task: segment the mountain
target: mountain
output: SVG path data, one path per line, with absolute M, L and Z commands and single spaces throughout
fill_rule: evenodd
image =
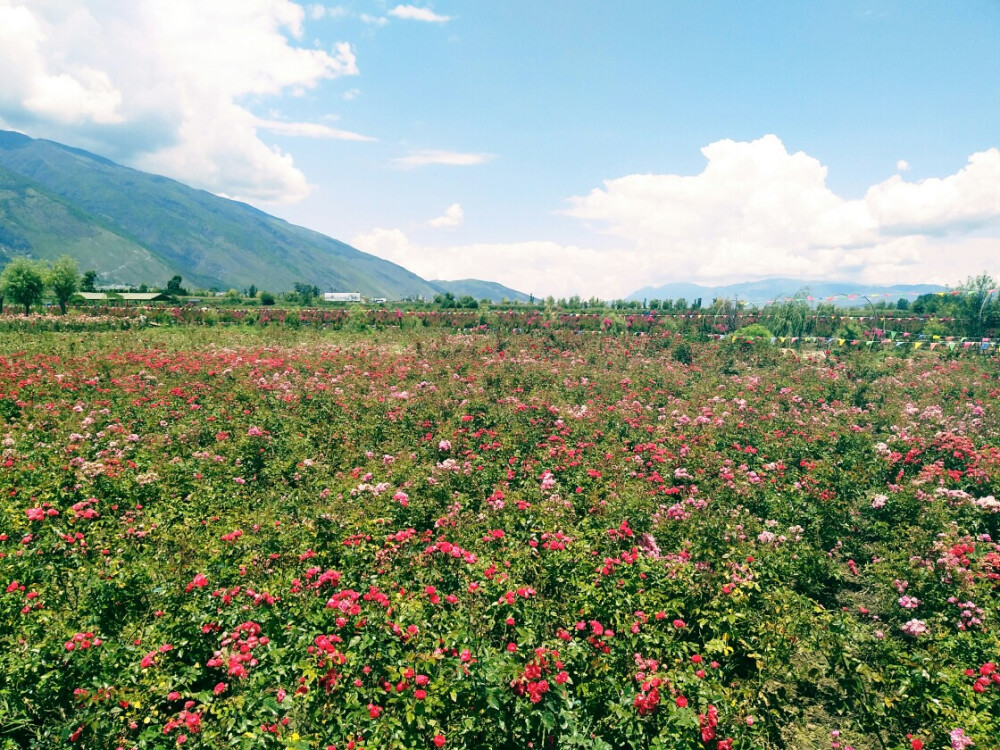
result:
M 470 296 L 477 300 L 487 299 L 492 302 L 511 301 L 528 302 L 530 298 L 527 294 L 515 290 L 495 282 L 486 281 L 475 279 L 464 279 L 451 281 L 441 280 L 433 280 L 428 282 L 443 293 L 450 292 L 457 298 L 463 296 Z
M 430 298 L 439 290 L 408 270 L 314 231 L 278 219 L 248 205 L 185 186 L 177 181 L 128 168 L 86 151 L 0 129 L 0 265 L 18 254 L 50 260 L 64 254 L 73 256 L 82 270 L 96 269 L 99 284 L 164 284 L 173 274 L 180 274 L 187 286 L 234 288 L 257 287 L 274 291 L 291 290 L 296 282 L 312 283 L 325 291 L 359 291 L 366 295 L 393 298 L 422 295 Z
M 626 299 L 633 300 L 674 300 L 682 298 L 690 302 L 700 297 L 706 306 L 716 298 L 735 299 L 757 304 L 802 294 L 813 297 L 813 302 L 823 302 L 829 297 L 834 297 L 837 304 L 843 306 L 867 305 L 867 301 L 860 296 L 851 299 L 843 295 L 875 295 L 895 301 L 900 298 L 912 299 L 919 295 L 942 291 L 947 287 L 929 284 L 879 286 L 848 282 L 805 281 L 785 278 L 772 278 L 764 280 L 712 287 L 683 282 L 669 283 L 656 287 L 648 286 L 634 292 Z

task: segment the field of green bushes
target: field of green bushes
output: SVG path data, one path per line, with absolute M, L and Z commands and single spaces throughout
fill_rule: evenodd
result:
M 10 328 L 0 340 L 0 748 L 593 748 L 903 750 L 1000 747 L 1000 361 L 973 351 L 831 347 L 783 354 L 776 346 L 688 338 L 618 319 L 581 328 L 524 320 L 468 325 L 397 324 L 389 316 L 349 331 L 330 325 L 109 327 L 81 332 Z

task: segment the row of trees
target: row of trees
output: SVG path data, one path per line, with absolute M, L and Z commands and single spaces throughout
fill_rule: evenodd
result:
M 24 306 L 25 315 L 29 313 L 31 306 L 41 301 L 45 288 L 50 288 L 63 314 L 65 314 L 68 301 L 80 289 L 80 276 L 75 259 L 64 255 L 51 265 L 21 257 L 11 261 L 0 274 L 0 312 L 2 312 L 5 299 L 9 299 L 12 303 Z
M 958 329 L 965 336 L 983 336 L 993 334 L 1000 326 L 1000 282 L 985 273 L 968 279 L 951 293 L 924 294 L 912 302 L 902 299 L 895 303 L 882 300 L 868 303 L 866 314 L 874 321 L 881 317 L 887 319 L 880 327 L 890 326 L 893 312 L 908 311 L 917 315 L 931 315 L 950 322 L 947 326 L 938 321 L 927 323 L 921 332 L 928 334 L 954 333 Z M 23 257 L 15 258 L 0 272 L 0 313 L 6 300 L 23 307 L 26 315 L 41 299 L 48 288 L 64 315 L 75 292 L 95 292 L 96 271 L 88 271 L 81 276 L 74 258 L 63 256 L 51 264 Z M 706 308 L 698 298 L 689 304 L 686 300 L 615 300 L 608 302 L 593 297 L 587 300 L 574 296 L 567 299 L 530 300 L 527 305 L 561 310 L 676 311 L 705 309 L 716 317 L 732 318 L 718 327 L 733 331 L 740 327 L 740 317 L 754 308 L 735 300 L 716 299 Z M 817 317 L 831 317 L 842 313 L 833 303 L 808 304 L 808 289 L 803 289 L 792 298 L 763 308 L 771 333 L 781 336 L 811 335 Z M 489 300 L 478 301 L 468 295 L 457 297 L 449 292 L 435 295 L 433 302 L 426 303 L 442 309 L 476 309 Z M 320 287 L 300 281 L 293 290 L 282 295 L 283 302 L 308 306 L 320 297 Z M 238 302 L 243 295 L 264 306 L 275 305 L 275 295 L 252 286 L 242 294 L 233 288 L 225 296 Z M 167 282 L 164 292 L 172 298 L 187 295 L 181 276 L 175 275 Z M 856 330 L 846 331 L 852 339 L 865 335 L 859 323 Z M 138 290 L 147 291 L 145 283 Z

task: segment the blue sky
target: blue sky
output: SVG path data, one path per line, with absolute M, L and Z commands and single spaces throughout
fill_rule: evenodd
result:
M 373 0 L 297 4 L 288 0 L 136 0 L 0 0 L 0 110 L 0 125 L 98 151 L 124 163 L 243 200 L 402 264 L 427 278 L 486 277 L 535 294 L 619 296 L 645 285 L 673 281 L 725 282 L 772 276 L 851 279 L 866 283 L 935 281 L 954 284 L 981 270 L 1000 271 L 1000 4 L 995 0 L 961 2 L 546 2 L 441 0 L 403 4 Z

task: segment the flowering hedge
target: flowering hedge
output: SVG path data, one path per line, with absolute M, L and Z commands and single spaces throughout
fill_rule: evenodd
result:
M 213 304 L 209 306 L 112 306 L 84 305 L 74 308 L 71 315 L 59 315 L 52 309 L 45 313 L 24 315 L 9 307 L 0 316 L 0 332 L 95 331 L 126 330 L 137 327 L 192 326 L 308 329 L 361 332 L 431 328 L 480 333 L 519 333 L 543 330 L 582 333 L 606 332 L 658 336 L 677 334 L 697 338 L 735 334 L 737 339 L 755 338 L 783 346 L 800 348 L 804 345 L 871 346 L 926 346 L 930 348 L 977 347 L 992 354 L 997 352 L 997 328 L 984 318 L 977 323 L 966 318 L 920 316 L 884 310 L 876 316 L 867 311 L 843 309 L 830 314 L 813 314 L 799 309 L 800 320 L 793 325 L 773 308 L 734 310 L 728 313 L 689 310 L 672 312 L 615 310 L 580 312 L 550 309 L 492 307 L 477 311 L 428 308 L 366 308 L 362 306 L 299 308 L 226 306 Z
M 715 342 L 690 345 L 683 365 L 672 354 L 672 339 L 616 334 L 577 336 L 523 323 L 503 340 L 408 330 L 372 340 L 310 336 L 264 347 L 259 336 L 223 330 L 208 344 L 162 332 L 94 334 L 82 349 L 71 335 L 0 353 L 0 747 L 428 748 L 433 747 L 889 748 L 996 747 L 1000 729 L 1000 500 L 1000 383 L 995 359 L 899 359 L 872 351 L 819 361 L 742 352 Z

